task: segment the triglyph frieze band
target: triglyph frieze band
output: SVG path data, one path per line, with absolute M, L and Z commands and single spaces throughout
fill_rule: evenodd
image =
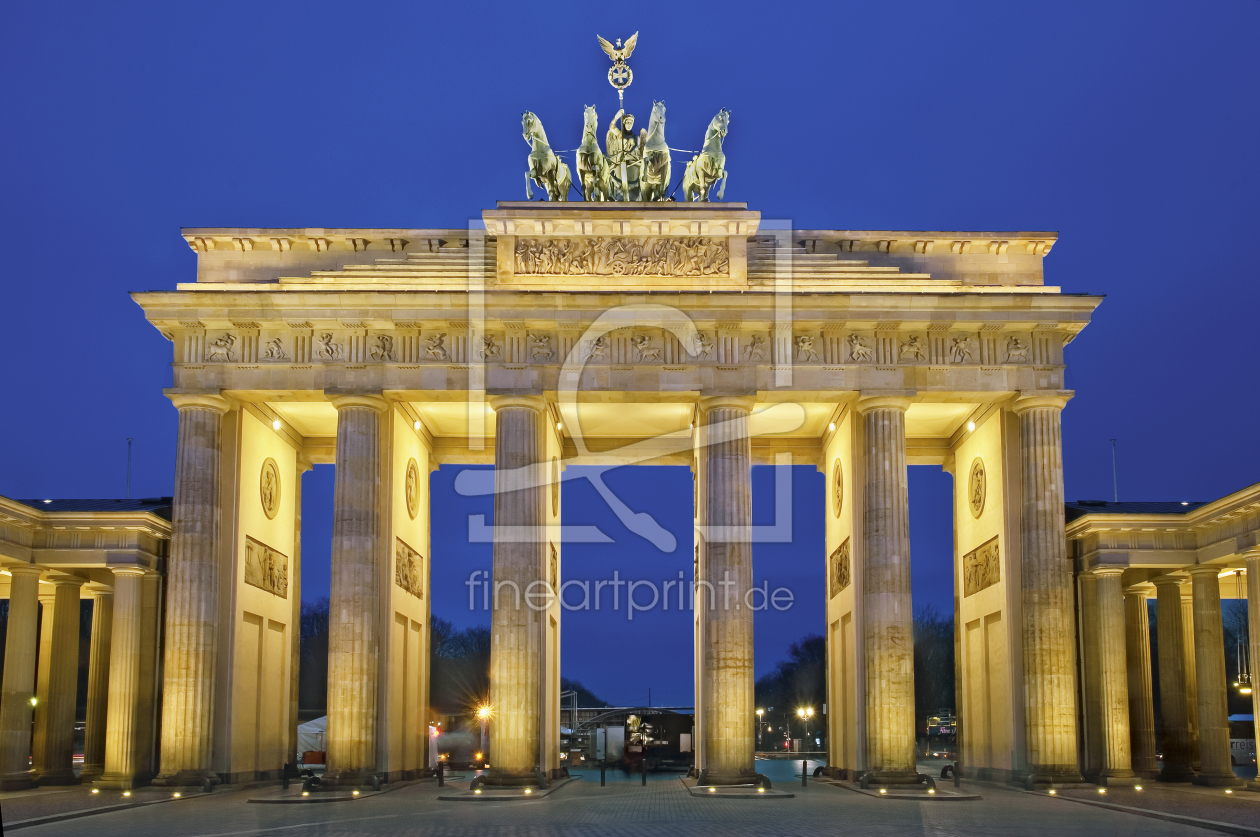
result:
M 677 277 L 728 276 L 730 269 L 730 253 L 726 239 L 698 237 L 686 238 L 518 238 L 513 253 L 515 275 L 634 276 L 670 276 Z

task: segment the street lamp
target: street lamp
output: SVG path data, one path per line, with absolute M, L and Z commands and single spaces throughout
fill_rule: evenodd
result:
M 487 724 L 493 713 L 491 704 L 483 704 L 477 709 L 476 716 L 480 723 L 480 739 L 481 755 L 484 755 L 488 749 Z
M 762 746 L 762 728 L 764 721 L 765 710 L 759 707 L 756 711 L 758 722 L 758 733 L 757 744 L 759 750 Z
M 804 746 L 805 740 L 808 736 L 808 731 L 807 727 L 808 719 L 812 718 L 814 711 L 812 707 L 802 707 L 797 710 L 798 717 L 802 720 L 803 737 L 802 740 L 802 747 Z

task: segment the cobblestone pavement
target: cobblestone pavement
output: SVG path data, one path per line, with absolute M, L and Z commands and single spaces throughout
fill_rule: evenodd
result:
M 380 796 L 345 803 L 294 805 L 248 804 L 249 790 L 191 795 L 178 801 L 20 829 L 22 837 L 81 834 L 104 837 L 248 837 L 407 835 L 430 837 L 527 837 L 552 834 L 598 837 L 631 837 L 662 834 L 719 837 L 727 835 L 879 835 L 949 837 L 1013 837 L 1052 834 L 1159 837 L 1219 833 L 1058 799 L 984 785 L 973 787 L 985 797 L 977 802 L 920 802 L 878 799 L 810 781 L 808 788 L 792 787 L 795 799 L 713 800 L 690 798 L 677 777 L 651 777 L 647 787 L 621 781 L 601 788 L 596 777 L 572 783 L 545 799 L 526 802 L 447 802 L 436 800 L 438 789 L 433 782 L 410 785 Z

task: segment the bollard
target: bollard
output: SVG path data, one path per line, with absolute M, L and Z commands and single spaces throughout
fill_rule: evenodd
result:
M 438 787 L 444 787 L 444 763 L 439 759 L 437 766 L 437 777 Z
M 606 787 L 606 762 L 601 760 L 600 769 L 600 773 L 601 787 Z
M 953 783 L 955 787 L 960 787 L 960 778 L 959 761 L 955 761 L 953 765 L 952 775 L 953 779 Z
M 807 760 L 803 759 L 802 762 L 802 787 L 807 787 Z
M 646 753 L 642 762 L 642 780 L 641 784 L 645 787 L 647 783 L 647 768 Z

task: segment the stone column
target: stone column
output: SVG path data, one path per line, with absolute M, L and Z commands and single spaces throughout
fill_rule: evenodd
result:
M 168 566 L 162 716 L 161 771 L 153 784 L 170 786 L 199 784 L 206 779 L 216 783 L 220 780 L 211 768 L 213 715 L 218 624 L 222 618 L 219 602 L 219 557 L 221 418 L 230 406 L 221 396 L 208 394 L 176 394 L 170 396 L 179 413 L 172 528 Z
M 541 623 L 544 613 L 531 607 L 526 596 L 532 586 L 544 579 L 545 503 L 546 478 L 542 449 L 542 423 L 546 420 L 545 403 L 540 396 L 495 396 L 489 400 L 496 414 L 495 453 L 494 537 L 492 572 L 493 594 L 490 687 L 493 718 L 490 723 L 491 783 L 506 784 L 532 782 L 540 765 L 539 741 L 542 707 L 540 703 L 541 665 Z
M 1159 764 L 1156 756 L 1148 608 L 1146 592 L 1139 588 L 1125 590 L 1124 600 L 1127 674 L 1132 768 L 1138 776 L 1148 779 L 1159 778 Z
M 77 692 L 80 589 L 84 583 L 82 579 L 61 578 L 52 580 L 53 594 L 40 597 L 44 607 L 40 641 L 40 655 L 35 713 L 33 760 L 34 778 L 42 785 L 76 784 L 78 780 L 73 771 L 73 748 L 75 713 Z
M 1118 568 L 1101 568 L 1094 571 L 1097 581 L 1097 602 L 1099 621 L 1099 655 L 1101 726 L 1103 745 L 1103 762 L 1100 776 L 1110 783 L 1124 783 L 1135 778 L 1131 760 L 1129 701 L 1126 652 L 1124 596 L 1121 584 L 1122 569 Z
M 1198 705 L 1195 642 L 1193 627 L 1194 621 L 1194 612 L 1191 585 L 1188 583 L 1182 586 L 1180 603 L 1182 611 L 1183 663 L 1185 673 L 1188 743 L 1190 758 L 1190 769 L 1196 773 L 1201 769 L 1199 735 Z
M 381 577 L 381 534 L 382 518 L 380 506 L 381 440 L 380 436 L 381 414 L 388 406 L 382 398 L 370 395 L 343 395 L 332 398 L 338 417 L 331 570 L 327 743 L 328 761 L 326 782 L 352 786 L 367 782 L 376 770 L 378 656 L 379 652 L 378 618 Z
M 1163 766 L 1159 779 L 1163 781 L 1186 781 L 1192 776 L 1186 698 L 1186 672 L 1184 660 L 1183 619 L 1180 590 L 1181 579 L 1162 575 L 1154 580 L 1157 593 L 1157 625 L 1159 661 L 1159 684 L 1161 701 Z
M 32 705 L 31 700 L 35 694 L 37 651 L 39 569 L 31 566 L 13 566 L 8 568 L 11 575 L 11 581 L 3 676 L 0 695 L 0 790 L 19 790 L 31 787 L 32 779 L 30 770 Z
M 1099 636 L 1100 624 L 1097 600 L 1097 577 L 1091 572 L 1086 571 L 1077 576 L 1080 617 L 1081 691 L 1084 747 L 1082 754 L 1083 774 L 1093 780 L 1099 778 L 1104 766 L 1104 749 L 1101 663 L 1099 659 L 1100 640 Z
M 109 688 L 109 666 L 111 649 L 114 591 L 110 588 L 92 588 L 93 603 L 84 756 L 84 765 L 80 777 L 80 782 L 87 783 L 98 778 L 104 770 Z
M 698 405 L 702 427 L 700 459 L 706 489 L 701 521 L 704 553 L 704 580 L 712 585 L 713 607 L 705 607 L 703 677 L 705 754 L 703 781 L 712 785 L 751 781 L 755 773 L 755 717 L 753 665 L 753 613 L 744 598 L 752 586 L 751 509 L 751 439 L 747 423 L 754 401 L 749 396 L 701 398 Z
M 1260 660 L 1260 549 L 1254 549 L 1245 554 L 1246 564 L 1247 596 L 1249 629 L 1249 656 L 1251 664 L 1252 685 L 1253 723 L 1260 723 L 1260 679 L 1256 667 Z M 1260 786 L 1260 782 L 1254 780 L 1248 787 L 1254 789 Z
M 1225 667 L 1218 567 L 1209 566 L 1190 568 L 1194 611 L 1195 662 L 1197 681 L 1200 757 L 1201 769 L 1194 781 L 1198 784 L 1214 786 L 1233 786 L 1241 783 L 1233 774 L 1228 717 L 1227 679 Z
M 856 407 L 863 420 L 864 469 L 863 548 L 863 639 L 865 648 L 867 768 L 873 782 L 884 783 L 917 783 L 913 653 L 913 621 L 911 592 L 905 416 L 910 400 L 903 398 L 877 397 L 860 399 Z
M 136 744 L 140 725 L 141 649 L 144 568 L 139 567 L 120 567 L 114 569 L 115 579 L 112 638 L 109 668 L 109 693 L 104 772 L 93 784 L 98 788 L 130 789 L 135 784 L 138 769 Z
M 1072 595 L 1072 565 L 1067 555 L 1065 535 L 1060 414 L 1066 398 L 1034 395 L 1018 399 L 1014 406 L 1020 425 L 1021 519 L 1021 577 L 1023 672 L 1027 759 L 1026 763 L 1031 782 L 1078 781 L 1074 641 L 1075 630 Z

